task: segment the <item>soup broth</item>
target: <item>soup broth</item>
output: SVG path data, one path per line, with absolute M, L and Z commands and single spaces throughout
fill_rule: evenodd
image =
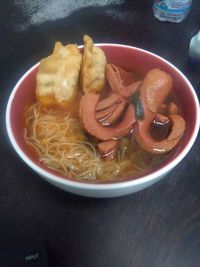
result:
M 59 173 L 65 177 L 71 179 L 75 179 L 81 181 L 94 181 L 103 182 L 111 180 L 133 179 L 151 171 L 156 168 L 168 157 L 169 153 L 161 154 L 151 154 L 144 150 L 136 141 L 132 132 L 134 129 L 128 134 L 120 139 L 117 153 L 114 159 L 110 161 L 106 161 L 100 154 L 98 150 L 98 141 L 95 137 L 91 136 L 85 131 L 81 122 L 80 123 L 78 112 L 81 95 L 79 95 L 76 100 L 67 111 L 56 107 L 46 108 L 37 102 L 32 103 L 25 112 L 25 138 L 27 143 L 36 153 L 39 162 L 45 166 Z M 177 102 L 171 94 L 169 99 Z M 132 73 L 136 77 L 142 77 L 137 73 Z

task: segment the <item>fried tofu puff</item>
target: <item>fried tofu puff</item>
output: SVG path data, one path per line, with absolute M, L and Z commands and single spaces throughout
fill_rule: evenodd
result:
M 36 97 L 39 102 L 43 105 L 48 107 L 53 106 L 60 106 L 64 108 L 68 107 L 68 104 L 72 103 L 77 93 L 78 87 L 78 81 L 81 65 L 82 59 L 82 55 L 76 45 L 72 44 L 66 45 L 68 46 L 63 46 L 60 42 L 56 42 L 54 49 L 53 54 L 41 60 L 38 72 L 36 78 Z
M 93 45 L 93 41 L 88 35 L 84 35 L 83 39 L 84 41 L 84 48 L 80 80 L 81 78 L 81 85 L 85 93 L 97 93 L 101 92 L 104 88 L 105 84 L 105 77 L 106 61 L 106 57 L 102 49 Z

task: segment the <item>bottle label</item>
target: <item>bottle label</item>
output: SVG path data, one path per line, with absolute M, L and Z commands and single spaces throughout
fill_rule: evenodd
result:
M 154 8 L 156 8 L 165 12 L 171 13 L 175 13 L 178 14 L 188 12 L 191 6 L 192 2 L 192 0 L 181 0 L 183 1 L 177 0 L 156 0 L 154 3 Z

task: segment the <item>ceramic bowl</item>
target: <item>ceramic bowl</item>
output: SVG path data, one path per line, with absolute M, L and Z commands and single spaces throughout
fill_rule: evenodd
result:
M 45 168 L 31 155 L 24 138 L 24 111 L 26 106 L 33 101 L 35 90 L 35 82 L 36 74 L 38 69 L 39 63 L 35 65 L 26 72 L 17 83 L 11 94 L 7 105 L 6 116 L 6 125 L 9 138 L 14 149 L 22 160 L 34 171 L 40 176 L 47 181 L 59 188 L 69 192 L 84 196 L 95 197 L 115 197 L 125 195 L 139 191 L 153 184 L 168 174 L 176 165 L 180 163 L 187 154 L 194 143 L 198 133 L 200 118 L 199 102 L 194 89 L 186 77 L 173 65 L 159 56 L 150 52 L 134 47 L 117 44 L 95 44 L 104 50 L 108 61 L 121 66 L 127 69 L 135 69 L 144 73 L 153 68 L 159 68 L 167 72 L 172 76 L 174 92 L 178 99 L 183 109 L 183 113 L 186 123 L 186 129 L 183 137 L 175 152 L 166 162 L 152 172 L 133 180 L 115 182 L 111 183 L 95 183 L 95 184 L 73 181 L 62 177 Z

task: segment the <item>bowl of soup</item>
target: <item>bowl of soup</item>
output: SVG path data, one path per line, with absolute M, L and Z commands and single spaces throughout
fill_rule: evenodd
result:
M 78 47 L 73 45 L 63 46 L 59 43 L 56 43 L 53 54 L 37 63 L 24 74 L 13 89 L 8 102 L 6 112 L 6 125 L 9 139 L 14 149 L 22 160 L 36 173 L 44 179 L 59 188 L 69 192 L 88 197 L 115 197 L 130 194 L 141 190 L 153 184 L 165 176 L 184 159 L 193 145 L 197 136 L 200 122 L 199 102 L 194 89 L 182 72 L 169 62 L 154 53 L 135 47 L 118 44 L 94 44 L 88 36 L 85 40 L 85 45 Z

